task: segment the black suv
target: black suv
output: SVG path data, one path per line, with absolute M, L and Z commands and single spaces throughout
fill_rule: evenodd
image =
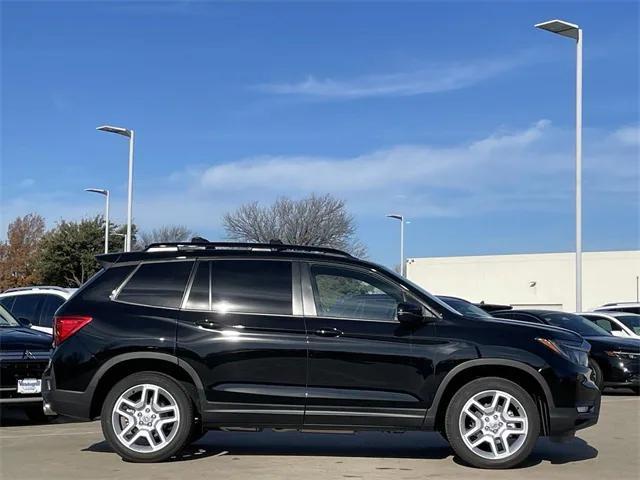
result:
M 190 243 L 152 245 L 145 251 L 98 256 L 104 268 L 60 308 L 55 319 L 55 349 L 44 377 L 43 394 L 48 405 L 59 414 L 91 419 L 100 416 L 104 435 L 114 450 L 127 460 L 141 462 L 161 461 L 174 455 L 209 429 L 252 429 L 437 430 L 446 437 L 459 457 L 474 467 L 508 468 L 527 458 L 539 435 L 564 437 L 597 422 L 601 394 L 591 379 L 586 357 L 590 346 L 579 335 L 560 328 L 464 315 L 388 269 L 333 249 L 266 244 Z

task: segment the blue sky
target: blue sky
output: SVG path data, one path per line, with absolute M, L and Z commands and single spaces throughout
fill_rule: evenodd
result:
M 223 213 L 247 201 L 269 202 L 281 194 L 295 197 L 328 192 L 346 200 L 372 259 L 393 265 L 397 258 L 398 226 L 384 215 L 395 211 L 408 216 L 406 252 L 408 257 L 562 251 L 574 249 L 574 45 L 571 40 L 534 29 L 532 24 L 555 17 L 578 23 L 585 29 L 584 75 L 584 246 L 586 250 L 636 249 L 639 242 L 639 8 L 637 2 L 262 3 L 166 2 L 2 2 L 2 121 L 1 236 L 14 217 L 33 211 L 43 214 L 51 226 L 60 218 L 77 218 L 102 212 L 102 198 L 82 192 L 87 187 L 111 188 L 115 220 L 125 220 L 127 139 L 95 131 L 104 122 L 136 129 L 135 220 L 143 230 L 167 223 L 181 223 L 214 240 L 225 237 L 219 222 Z

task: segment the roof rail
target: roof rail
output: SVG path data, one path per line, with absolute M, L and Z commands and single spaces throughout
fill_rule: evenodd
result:
M 279 251 L 317 253 L 340 256 L 350 258 L 354 257 L 350 254 L 342 250 L 326 247 L 303 245 L 292 245 L 277 243 L 247 243 L 225 242 L 170 242 L 166 243 L 154 243 L 147 246 L 145 252 L 174 251 L 213 250 L 239 250 L 262 251 Z
M 68 289 L 64 287 L 54 286 L 46 286 L 34 285 L 36 286 L 15 287 L 4 290 L 2 293 L 25 291 L 35 289 L 44 289 L 55 290 L 59 291 L 68 292 Z

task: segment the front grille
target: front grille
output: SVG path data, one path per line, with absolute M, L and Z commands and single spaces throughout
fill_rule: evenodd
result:
M 19 361 L 0 361 L 0 388 L 17 388 L 17 380 L 25 378 L 41 378 L 47 366 L 48 361 L 38 360 L 23 360 Z

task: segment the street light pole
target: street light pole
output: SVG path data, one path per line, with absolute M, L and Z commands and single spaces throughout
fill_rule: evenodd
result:
M 101 194 L 104 195 L 106 199 L 105 212 L 105 229 L 104 250 L 104 254 L 109 253 L 109 202 L 110 204 L 109 190 L 93 188 L 89 188 L 84 191 Z
M 576 40 L 576 119 L 575 160 L 576 170 L 575 174 L 576 190 L 575 194 L 576 234 L 576 253 L 575 264 L 576 286 L 576 311 L 582 311 L 582 75 L 582 71 L 583 31 L 578 25 L 557 19 L 537 24 L 536 23 L 535 27 Z
M 399 214 L 390 214 L 386 217 L 396 219 L 400 221 L 400 274 L 404 276 L 405 275 L 404 254 L 404 217 Z
M 104 125 L 96 128 L 99 130 L 118 134 L 129 138 L 129 152 L 128 175 L 128 192 L 127 215 L 127 231 L 125 239 L 125 252 L 131 251 L 132 245 L 132 211 L 133 189 L 133 182 L 134 138 L 135 134 L 133 130 L 114 126 Z

